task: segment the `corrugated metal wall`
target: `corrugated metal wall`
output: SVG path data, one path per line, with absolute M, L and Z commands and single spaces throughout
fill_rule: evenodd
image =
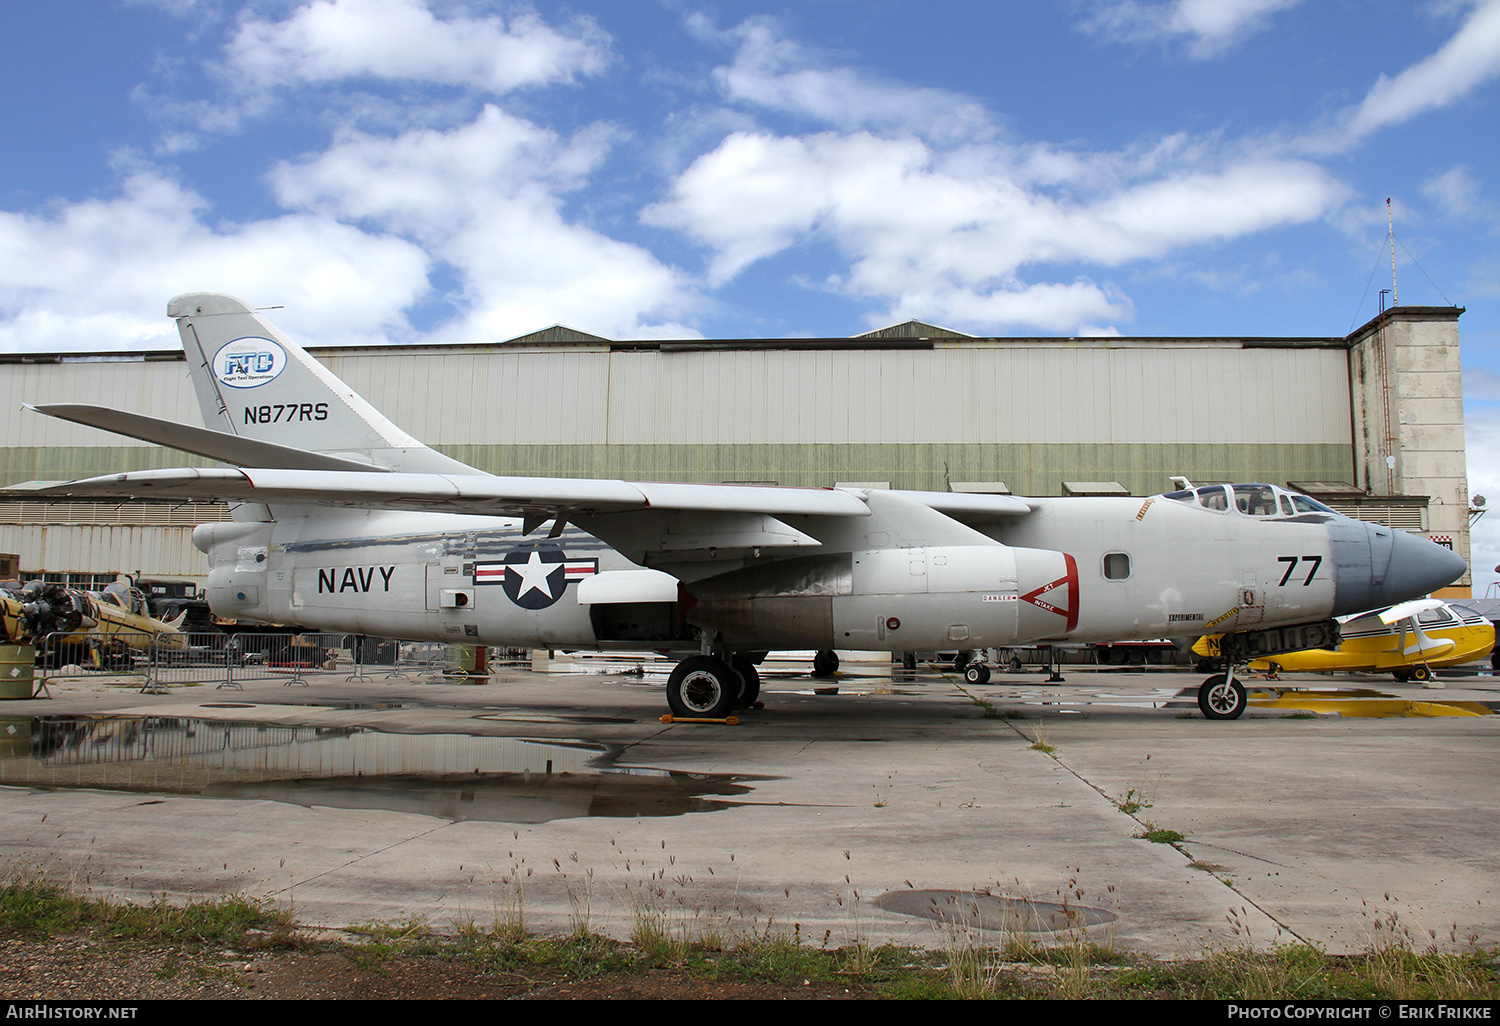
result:
M 922 351 L 797 351 L 787 349 L 673 352 L 493 351 L 485 354 L 334 357 L 329 366 L 399 424 L 429 444 L 594 445 L 897 444 L 923 443 L 994 444 L 1059 443 L 1350 444 L 1349 392 L 1345 351 L 1325 348 L 1242 349 L 1223 345 L 965 345 Z
M 72 571 L 137 573 L 204 579 L 208 571 L 206 558 L 191 545 L 191 528 L 107 525 L 0 525 L 0 551 L 20 553 L 22 571 Z

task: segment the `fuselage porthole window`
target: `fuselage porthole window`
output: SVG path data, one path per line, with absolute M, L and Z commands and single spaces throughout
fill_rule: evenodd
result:
M 1130 559 L 1127 553 L 1117 552 L 1105 554 L 1103 563 L 1104 575 L 1108 580 L 1122 580 L 1128 578 L 1130 574 Z

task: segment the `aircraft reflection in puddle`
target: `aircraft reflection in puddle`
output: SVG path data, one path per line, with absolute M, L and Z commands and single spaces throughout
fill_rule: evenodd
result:
M 1249 703 L 1252 709 L 1286 709 L 1359 718 L 1413 717 L 1418 718 L 1486 716 L 1495 711 L 1483 702 L 1409 700 L 1367 689 L 1337 689 L 1321 690 L 1305 689 L 1264 691 L 1252 688 Z
M 1408 700 L 1380 691 L 1364 688 L 1305 689 L 1297 688 L 1267 688 L 1259 684 L 1250 684 L 1247 689 L 1252 710 L 1280 710 L 1359 718 L 1421 718 L 1487 716 L 1495 713 L 1494 703 L 1459 701 Z M 1002 695 L 1004 701 L 1053 708 L 1065 713 L 1080 713 L 1089 708 L 1197 709 L 1196 688 L 1155 688 L 1145 694 L 1121 694 L 1104 691 L 1090 693 L 1085 689 L 1077 689 L 1084 694 L 1059 697 L 1056 693 L 1034 689 Z
M 720 798 L 748 793 L 751 777 L 610 766 L 616 751 L 589 743 L 451 734 L 407 735 L 344 727 L 325 728 L 170 717 L 37 717 L 0 720 L 0 785 L 95 789 L 222 798 L 275 800 L 299 805 L 412 813 L 453 820 L 534 823 L 585 816 L 668 816 L 727 807 Z

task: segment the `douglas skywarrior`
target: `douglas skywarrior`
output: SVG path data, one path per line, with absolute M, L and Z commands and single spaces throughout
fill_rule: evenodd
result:
M 668 705 L 676 716 L 718 718 L 755 701 L 760 687 L 755 665 L 766 650 L 977 650 L 1031 644 L 1094 643 L 1219 634 L 1230 670 L 1210 677 L 1199 690 L 1199 705 L 1209 718 L 1237 718 L 1247 702 L 1232 668 L 1244 659 L 1339 643 L 1336 617 L 1424 596 L 1466 572 L 1461 557 L 1420 537 L 1344 517 L 1305 496 L 1264 484 L 1204 486 L 1147 498 L 1043 498 L 865 489 L 793 488 L 493 476 L 442 455 L 408 435 L 239 299 L 219 294 L 187 294 L 171 301 L 206 429 L 79 403 L 34 407 L 38 412 L 217 460 L 221 468 L 141 471 L 9 491 L 27 497 L 117 497 L 159 501 L 225 500 L 233 504 L 233 521 L 198 526 L 193 543 L 210 557 L 207 600 L 220 616 L 408 639 L 556 649 L 662 650 L 680 658 L 667 684 Z M 965 669 L 970 681 L 986 680 L 990 670 L 978 661 Z

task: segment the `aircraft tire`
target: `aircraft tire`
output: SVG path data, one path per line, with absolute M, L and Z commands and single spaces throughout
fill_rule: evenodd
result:
M 1427 665 L 1419 664 L 1412 668 L 1410 675 L 1411 679 L 1415 681 L 1424 683 L 1432 679 L 1434 673 Z
M 823 650 L 816 653 L 813 662 L 813 670 L 812 675 L 818 677 L 828 677 L 836 673 L 839 667 L 839 659 L 836 652 L 829 650 Z
M 672 715 L 679 718 L 723 719 L 733 711 L 741 693 L 740 678 L 724 662 L 715 657 L 700 655 L 685 659 L 678 663 L 669 677 L 667 688 L 667 699 Z
M 732 659 L 732 668 L 741 676 L 742 686 L 734 707 L 743 710 L 752 707 L 758 699 L 760 692 L 760 678 L 757 668 L 750 660 L 740 655 L 735 655 Z
M 1206 718 L 1217 720 L 1237 719 L 1242 715 L 1247 705 L 1247 695 L 1242 685 L 1237 681 L 1230 680 L 1226 674 L 1215 674 L 1203 682 L 1198 693 L 1198 702 L 1200 709 Z
M 965 679 L 968 683 L 976 685 L 984 685 L 990 682 L 991 673 L 988 666 L 976 663 L 967 667 L 964 672 Z

